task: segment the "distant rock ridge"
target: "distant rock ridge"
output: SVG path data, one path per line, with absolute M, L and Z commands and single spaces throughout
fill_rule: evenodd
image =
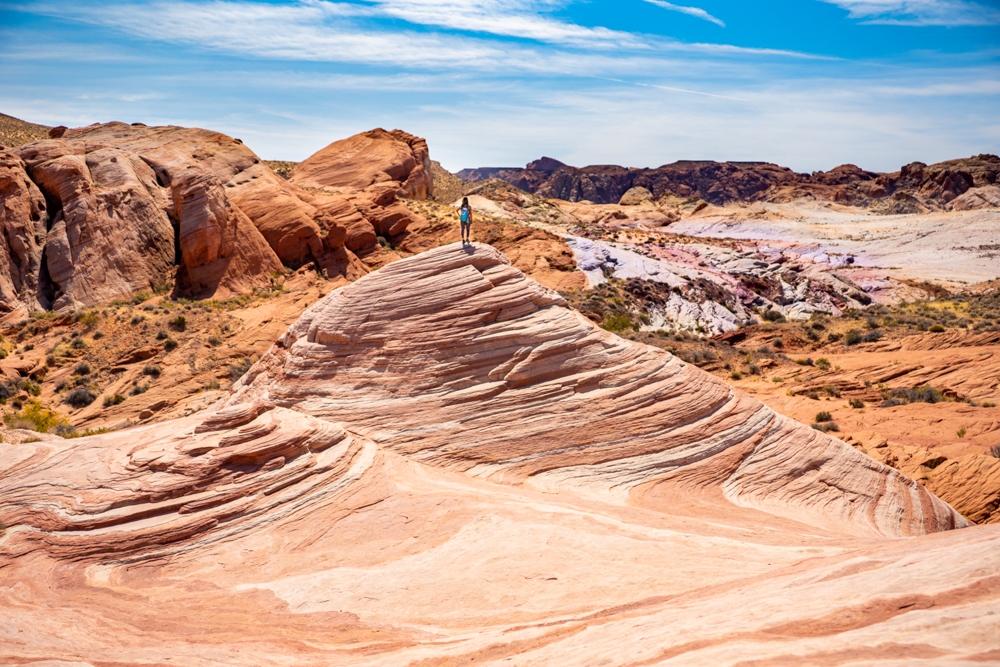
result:
M 494 168 L 466 169 L 456 175 L 470 182 L 498 178 L 538 196 L 575 202 L 588 201 L 599 204 L 615 204 L 632 188 L 646 188 L 655 197 L 697 197 L 714 204 L 762 201 L 780 202 L 803 198 L 811 198 L 870 208 L 883 213 L 917 213 L 938 210 L 966 210 L 1000 205 L 1000 156 L 982 155 L 930 165 L 918 162 L 907 165 L 897 172 L 884 174 L 862 170 L 854 165 L 843 165 L 826 172 L 801 173 L 767 162 L 741 161 L 724 162 L 684 160 L 654 168 L 630 168 L 612 165 L 597 165 L 579 168 L 566 165 L 550 158 L 542 158 L 523 168 Z

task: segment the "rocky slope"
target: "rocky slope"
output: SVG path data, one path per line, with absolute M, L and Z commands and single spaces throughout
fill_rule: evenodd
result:
M 853 165 L 843 165 L 827 172 L 796 173 L 787 168 L 763 162 L 680 161 L 652 169 L 601 165 L 576 168 L 546 157 L 523 168 L 488 168 L 463 170 L 457 176 L 472 181 L 499 178 L 521 189 L 545 197 L 575 202 L 586 201 L 597 204 L 617 204 L 632 190 L 641 189 L 649 192 L 652 200 L 693 197 L 716 205 L 757 201 L 782 202 L 808 198 L 866 207 L 884 213 L 915 213 L 939 210 L 966 210 L 1000 207 L 1000 156 L 981 155 L 932 165 L 916 162 L 905 166 L 898 172 L 883 174 L 865 171 Z
M 997 654 L 999 529 L 966 525 L 949 507 L 900 474 L 824 434 L 782 418 L 748 396 L 661 351 L 605 333 L 562 305 L 561 297 L 531 282 L 489 247 L 452 245 L 395 263 L 329 295 L 306 313 L 249 372 L 218 411 L 72 442 L 48 438 L 6 446 L 0 465 L 0 599 L 5 637 L 0 654 L 4 662 L 64 661 L 83 665 L 186 664 L 294 665 L 531 664 L 752 664 L 990 660 Z
M 75 129 L 53 128 L 52 139 L 28 143 L 0 154 L 0 191 L 3 195 L 6 252 L 0 255 L 0 307 L 7 311 L 64 310 L 105 302 L 169 284 L 177 296 L 204 298 L 243 294 L 267 285 L 274 273 L 311 263 L 329 277 L 358 278 L 381 259 L 378 237 L 401 238 L 414 218 L 396 199 L 398 191 L 414 195 L 427 188 L 415 175 L 399 174 L 399 183 L 387 175 L 376 184 L 367 183 L 337 191 L 307 191 L 278 176 L 238 139 L 205 130 L 110 123 Z M 413 151 L 423 145 L 422 159 L 426 159 L 426 144 L 414 137 L 387 135 L 380 140 L 384 150 Z M 341 174 L 385 168 L 356 155 L 341 166 Z M 328 148 L 322 154 L 327 161 L 336 153 Z
M 51 128 L 47 126 L 28 122 L 5 114 L 0 113 L 0 149 L 16 147 L 28 142 L 46 139 Z

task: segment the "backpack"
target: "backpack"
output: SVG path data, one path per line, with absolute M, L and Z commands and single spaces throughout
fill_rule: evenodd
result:
M 470 209 L 466 207 L 462 207 L 460 211 L 460 219 L 462 223 L 468 223 L 470 219 L 471 215 Z

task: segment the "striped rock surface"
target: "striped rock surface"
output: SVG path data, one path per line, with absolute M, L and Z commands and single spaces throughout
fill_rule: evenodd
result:
M 213 413 L 77 440 L 50 438 L 0 448 L 0 663 L 24 665 L 635 665 L 963 664 L 1000 661 L 1000 526 L 973 526 L 909 479 L 834 439 L 777 415 L 755 400 L 663 352 L 617 338 L 563 307 L 561 298 L 525 278 L 490 247 L 455 245 L 392 264 L 322 299 L 275 345 Z

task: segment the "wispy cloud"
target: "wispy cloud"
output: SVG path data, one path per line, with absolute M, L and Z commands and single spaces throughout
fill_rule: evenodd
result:
M 697 7 L 683 6 L 672 3 L 665 0 L 644 0 L 647 2 L 665 9 L 686 14 L 706 20 L 725 28 L 725 23 L 721 20 L 713 16 L 706 11 Z
M 863 19 L 866 23 L 881 24 L 919 26 L 979 26 L 1000 24 L 1000 11 L 969 0 L 822 0 L 848 10 L 850 18 Z
M 577 25 L 544 14 L 561 6 L 561 0 L 373 0 L 371 4 L 309 0 L 281 5 L 241 0 L 214 0 L 206 2 L 184 0 L 177 2 L 120 2 L 95 6 L 78 3 L 25 5 L 21 9 L 110 28 L 140 39 L 173 43 L 254 58 L 347 63 L 411 69 L 552 74 L 597 73 L 647 71 L 672 65 L 668 53 L 700 54 L 712 58 L 743 57 L 815 58 L 805 53 L 713 43 L 686 43 L 665 38 Z M 386 18 L 404 21 L 407 26 L 383 25 Z

